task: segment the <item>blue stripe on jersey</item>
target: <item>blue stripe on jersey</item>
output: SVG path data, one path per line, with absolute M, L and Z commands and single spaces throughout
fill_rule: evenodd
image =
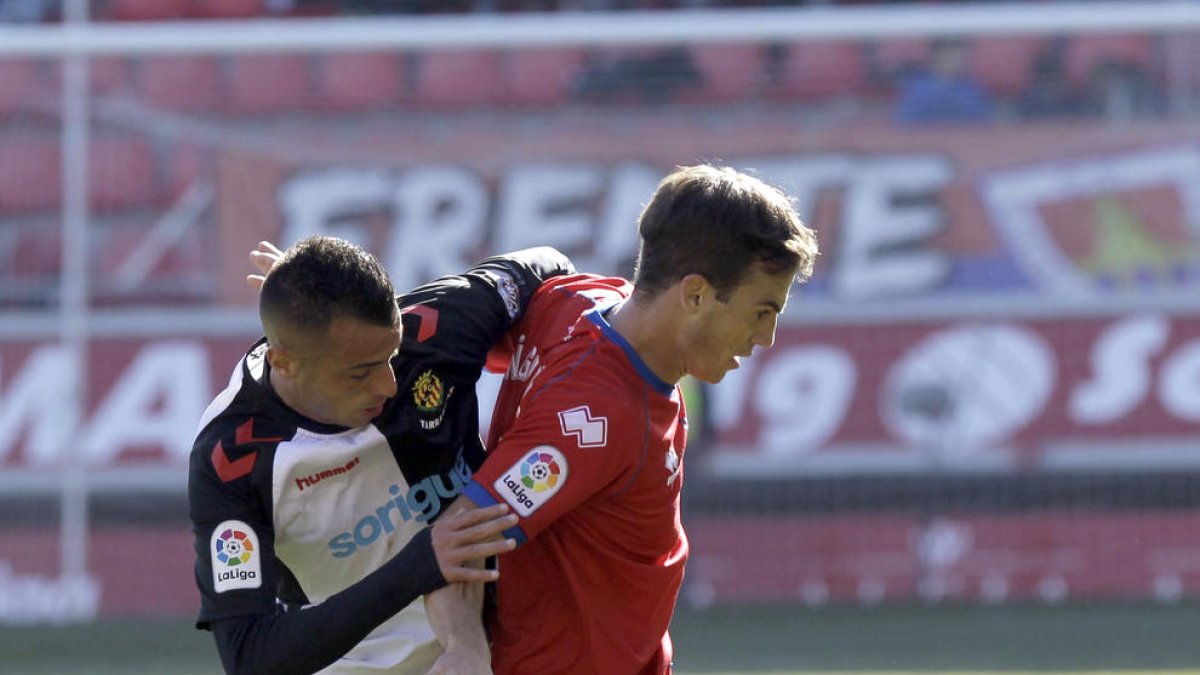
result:
M 654 374 L 624 337 L 610 325 L 604 315 L 615 303 L 611 303 L 588 311 L 585 315 L 589 320 L 600 328 L 604 335 L 621 347 L 639 375 L 654 389 L 665 396 L 670 396 L 675 386 L 664 381 Z
M 463 489 L 462 493 L 482 509 L 500 502 L 474 479 Z M 524 543 L 529 539 L 519 525 L 516 525 L 503 532 L 504 537 L 516 540 L 518 547 Z

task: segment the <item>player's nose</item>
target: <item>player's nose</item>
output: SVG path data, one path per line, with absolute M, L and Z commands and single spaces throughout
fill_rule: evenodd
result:
M 383 367 L 378 369 L 379 373 L 375 377 L 373 381 L 372 393 L 383 397 L 389 399 L 395 396 L 398 391 L 398 387 L 393 369 L 388 364 Z
M 774 344 L 777 322 L 773 317 L 770 321 L 759 327 L 755 332 L 752 339 L 755 344 L 763 348 L 769 348 Z

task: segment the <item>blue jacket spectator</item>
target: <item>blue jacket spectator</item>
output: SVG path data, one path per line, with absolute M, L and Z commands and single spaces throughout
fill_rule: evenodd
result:
M 934 44 L 931 59 L 927 67 L 918 70 L 905 80 L 895 112 L 895 119 L 902 124 L 921 124 L 954 123 L 985 121 L 991 119 L 994 113 L 993 103 L 982 87 L 975 81 L 967 70 L 967 44 L 957 40 L 941 40 Z

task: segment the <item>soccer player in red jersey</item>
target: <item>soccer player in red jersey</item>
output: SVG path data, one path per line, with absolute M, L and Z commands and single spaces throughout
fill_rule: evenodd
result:
M 685 374 L 715 384 L 756 347 L 769 347 L 793 282 L 809 277 L 818 250 L 815 238 L 782 192 L 749 175 L 707 165 L 679 169 L 663 180 L 639 220 L 641 243 L 634 281 L 576 274 L 550 280 L 536 292 L 525 314 L 509 332 L 506 347 L 492 362 L 509 362 L 489 433 L 487 459 L 450 510 L 506 503 L 520 516 L 518 525 L 504 534 L 519 541 L 518 549 L 500 556 L 495 608 L 488 620 L 496 675 L 586 673 L 622 675 L 671 672 L 672 649 L 668 628 L 689 552 L 679 510 L 687 423 L 678 382 Z

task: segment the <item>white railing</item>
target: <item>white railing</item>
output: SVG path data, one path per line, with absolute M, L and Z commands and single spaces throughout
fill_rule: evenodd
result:
M 1145 31 L 1170 32 L 1200 29 L 1200 5 L 1186 0 L 1036 3 L 1026 2 L 977 5 L 767 8 L 738 10 L 644 11 L 606 14 L 571 13 L 306 19 L 267 19 L 248 21 L 101 23 L 0 27 L 0 56 L 50 56 L 70 54 L 246 53 L 291 50 L 315 51 L 532 47 L 575 45 L 628 45 L 786 40 L 793 41 L 853 38 L 927 37 L 945 35 L 1062 34 Z

